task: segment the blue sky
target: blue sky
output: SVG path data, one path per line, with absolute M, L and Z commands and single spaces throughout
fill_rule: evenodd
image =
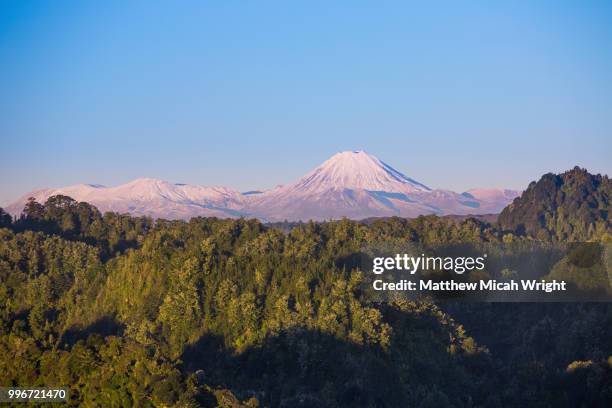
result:
M 545 172 L 558 172 L 579 165 L 592 171 L 612 174 L 612 3 L 608 2 L 429 2 L 309 2 L 167 1 L 42 2 L 10 0 L 0 4 L 0 205 L 34 188 L 56 187 L 84 182 L 114 185 L 144 176 L 205 185 L 225 185 L 241 190 L 271 187 L 294 180 L 340 150 L 364 149 L 426 185 L 460 191 L 472 187 L 522 188 Z

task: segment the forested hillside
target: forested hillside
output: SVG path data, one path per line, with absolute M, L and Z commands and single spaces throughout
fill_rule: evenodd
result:
M 558 175 L 550 173 L 545 175 L 537 182 L 532 182 L 524 193 L 502 211 L 498 219 L 502 228 L 523 234 L 527 234 L 543 240 L 576 241 L 584 241 L 593 238 L 600 238 L 612 228 L 609 211 L 612 197 L 612 181 L 606 176 L 589 174 L 586 170 L 575 167 L 574 169 Z
M 535 233 L 541 239 L 577 237 L 578 226 L 560 231 L 555 224 L 543 224 L 549 234 L 545 236 L 526 226 L 525 231 L 510 228 L 515 210 L 505 212 L 502 229 L 472 218 L 460 222 L 431 216 L 410 220 L 394 218 L 363 223 L 349 221 L 297 224 L 283 230 L 252 220 L 224 220 L 204 218 L 173 222 L 113 214 L 101 215 L 93 206 L 56 195 L 43 204 L 30 201 L 19 221 L 0 215 L 0 384 L 4 386 L 70 386 L 73 406 L 222 406 L 345 407 L 366 406 L 465 407 L 488 406 L 607 406 L 612 400 L 612 308 L 607 304 L 486 304 L 413 302 L 399 299 L 385 303 L 373 303 L 359 290 L 365 274 L 355 256 L 366 247 L 383 243 L 408 241 L 424 245 L 456 243 L 495 244 L 533 240 L 523 232 Z M 599 177 L 587 208 L 605 212 L 610 181 Z M 573 176 L 561 175 L 563 194 L 573 197 Z M 609 223 L 588 233 L 592 240 L 606 239 Z M 531 186 L 515 207 L 520 209 L 527 196 L 540 197 L 539 188 Z M 558 222 L 557 208 L 566 208 L 554 200 L 556 207 L 547 206 Z

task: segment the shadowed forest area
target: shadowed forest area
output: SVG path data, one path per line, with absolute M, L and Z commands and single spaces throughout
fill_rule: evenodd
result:
M 601 245 L 602 250 L 581 249 L 552 265 L 551 275 L 581 283 L 584 259 L 608 255 L 611 230 L 609 216 L 610 181 L 577 168 L 561 175 L 547 175 L 532 185 L 500 215 L 499 224 L 471 218 L 459 221 L 435 216 L 371 220 L 366 223 L 347 220 L 293 224 L 283 229 L 244 219 L 193 218 L 189 221 L 169 221 L 109 213 L 102 215 L 96 208 L 60 195 L 51 198 L 44 204 L 31 201 L 17 220 L 0 211 L 0 384 L 4 386 L 68 386 L 71 406 L 348 407 L 608 406 L 612 401 L 612 305 L 605 303 L 472 303 L 395 300 L 373 303 L 360 289 L 366 272 L 355 257 L 365 248 L 409 242 L 426 246 L 456 244 L 489 245 L 584 242 Z

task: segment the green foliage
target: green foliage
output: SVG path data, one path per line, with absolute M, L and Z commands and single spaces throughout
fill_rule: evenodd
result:
M 93 207 L 61 196 L 50 198 L 44 205 L 31 201 L 18 221 L 0 229 L 0 384 L 20 386 L 70 386 L 72 406 L 214 406 L 241 407 L 276 406 L 524 406 L 536 400 L 546 405 L 597 405 L 610 398 L 610 367 L 605 359 L 612 353 L 612 312 L 607 305 L 571 305 L 443 304 L 397 300 L 385 304 L 371 303 L 360 288 L 364 278 L 360 257 L 363 249 L 410 244 L 417 246 L 504 245 L 529 248 L 530 240 L 515 230 L 503 233 L 476 218 L 459 221 L 431 216 L 409 220 L 394 218 L 363 223 L 348 221 L 283 225 L 283 230 L 252 220 L 193 219 L 188 222 L 158 220 L 100 213 Z M 570 254 L 567 261 L 579 265 L 591 256 L 591 248 L 581 249 Z
M 129 248 L 135 248 L 142 240 L 154 223 L 151 219 L 143 217 L 138 218 L 112 213 L 106 213 L 103 217 L 94 206 L 83 202 L 78 202 L 67 196 L 58 195 L 50 197 L 44 205 L 30 199 L 26 205 L 21 216 L 13 227 L 18 231 L 28 230 L 45 232 L 47 234 L 59 235 L 66 239 L 82 241 L 100 248 L 103 257 L 108 258 Z
M 12 227 L 12 219 L 10 215 L 11 214 L 6 213 L 1 207 L 0 210 L 0 228 L 8 228 Z
M 532 182 L 519 198 L 503 210 L 499 216 L 498 221 L 502 229 L 529 235 L 541 240 L 576 241 L 599 240 L 612 229 L 612 224 L 609 216 L 610 202 L 612 195 L 612 181 L 606 176 L 588 174 L 586 170 L 575 167 L 574 169 L 559 175 L 549 174 L 544 175 L 538 182 Z

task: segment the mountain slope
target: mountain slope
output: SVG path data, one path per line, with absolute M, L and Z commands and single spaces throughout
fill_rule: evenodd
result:
M 375 191 L 393 191 L 398 192 L 431 191 L 428 187 L 407 177 L 380 160 L 376 157 L 363 151 L 344 151 L 336 154 L 291 186 L 289 191 L 303 193 L 317 193 L 332 189 L 361 189 Z
M 552 237 L 562 240 L 585 240 L 600 236 L 611 229 L 611 224 L 609 216 L 610 200 L 612 196 L 612 183 L 607 176 L 593 175 L 584 169 L 576 168 L 559 175 L 550 173 L 545 175 L 537 182 L 532 182 L 526 190 L 500 213 L 498 220 L 501 227 L 508 230 L 517 230 L 533 236 L 545 239 Z

